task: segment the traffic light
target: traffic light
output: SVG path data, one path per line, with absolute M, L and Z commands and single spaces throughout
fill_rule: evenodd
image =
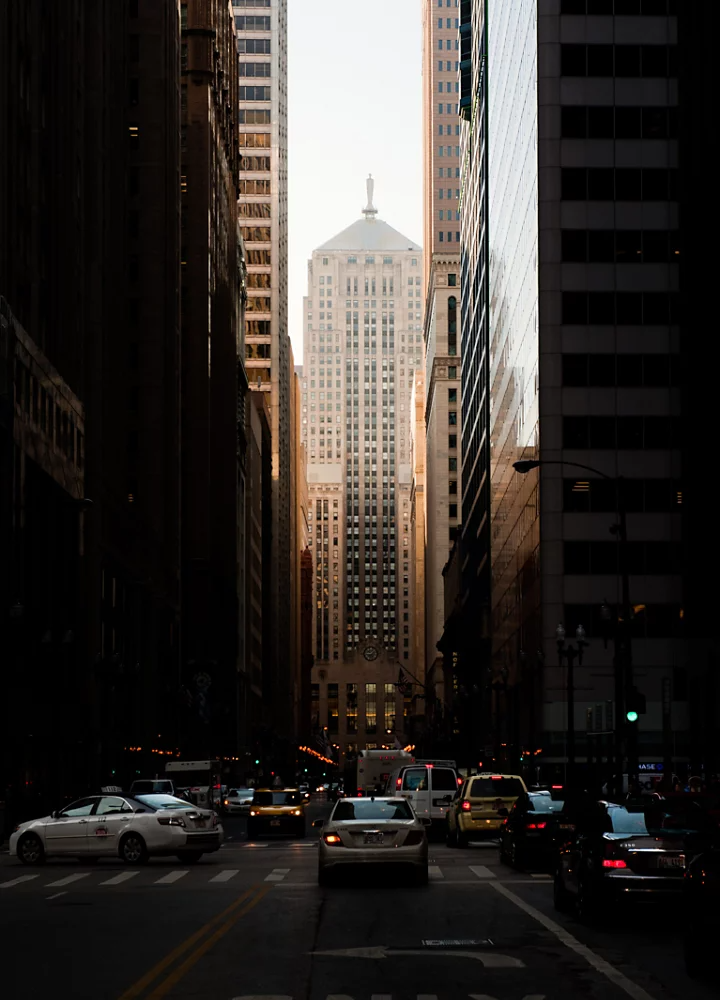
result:
M 626 721 L 633 723 L 637 723 L 639 716 L 646 713 L 646 700 L 645 695 L 640 692 L 634 686 L 628 694 L 626 702 Z

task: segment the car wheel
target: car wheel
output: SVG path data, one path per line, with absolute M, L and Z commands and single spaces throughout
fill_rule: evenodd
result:
M 412 881 L 415 886 L 424 886 L 428 884 L 429 876 L 428 876 L 428 867 L 414 869 Z
M 147 848 L 143 839 L 140 835 L 134 832 L 130 832 L 124 836 L 119 847 L 119 854 L 122 860 L 129 864 L 141 865 L 147 863 L 148 859 L 148 853 Z
M 188 851 L 184 852 L 180 852 L 177 856 L 181 863 L 192 864 L 198 863 L 203 855 L 203 851 Z
M 469 842 L 468 835 L 463 833 L 459 829 L 456 833 L 456 846 L 459 848 L 464 849 L 468 848 Z
M 525 853 L 522 848 L 518 847 L 517 843 L 513 841 L 510 852 L 510 861 L 513 867 L 516 868 L 521 869 L 525 867 Z
M 319 866 L 318 871 L 318 884 L 321 886 L 328 886 L 332 884 L 332 874 L 326 867 Z
M 568 912 L 571 907 L 572 900 L 565 886 L 559 868 L 555 873 L 553 885 L 553 902 L 555 910 L 559 912 Z
M 505 838 L 501 837 L 500 844 L 499 859 L 502 864 L 509 865 L 510 861 L 509 855 L 507 849 L 506 842 Z
M 579 881 L 577 898 L 575 902 L 576 916 L 582 922 L 588 924 L 602 922 L 605 912 L 605 906 L 597 890 L 592 888 L 586 876 L 581 876 Z
M 21 838 L 17 847 L 17 854 L 23 864 L 28 865 L 38 865 L 44 863 L 45 859 L 45 850 L 39 837 L 33 833 L 28 833 Z
M 451 830 L 448 823 L 446 830 L 446 836 L 445 838 L 447 847 L 453 848 L 457 847 L 457 830 Z

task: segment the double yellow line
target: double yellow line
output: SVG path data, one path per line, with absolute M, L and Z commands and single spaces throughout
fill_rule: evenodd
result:
M 166 995 L 222 937 L 230 931 L 238 921 L 259 903 L 273 886 L 256 886 L 247 890 L 228 907 L 179 945 L 120 996 L 119 1000 L 136 1000 L 159 979 L 168 968 L 184 957 L 183 961 L 145 995 L 145 1000 L 159 1000 Z

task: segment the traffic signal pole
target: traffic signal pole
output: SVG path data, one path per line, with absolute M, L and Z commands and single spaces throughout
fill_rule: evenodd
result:
M 618 538 L 618 551 L 621 580 L 621 602 L 622 614 L 620 622 L 616 622 L 614 675 L 616 711 L 616 795 L 622 795 L 625 758 L 628 763 L 628 782 L 630 787 L 637 781 L 638 769 L 637 721 L 630 723 L 627 717 L 628 700 L 633 688 L 632 633 L 632 608 L 630 599 L 627 527 L 624 482 L 624 477 L 616 477 L 616 500 L 618 523 L 615 527 Z

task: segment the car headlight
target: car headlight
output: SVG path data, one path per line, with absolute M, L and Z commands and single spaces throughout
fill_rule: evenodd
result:
M 297 809 L 293 811 L 293 815 L 297 816 L 301 816 L 302 815 L 302 811 L 299 809 Z
M 256 815 L 256 811 L 255 810 L 251 810 L 250 812 L 250 816 L 254 816 Z
M 156 818 L 161 825 L 174 826 L 185 827 L 185 821 L 180 817 L 166 817 L 160 816 Z

